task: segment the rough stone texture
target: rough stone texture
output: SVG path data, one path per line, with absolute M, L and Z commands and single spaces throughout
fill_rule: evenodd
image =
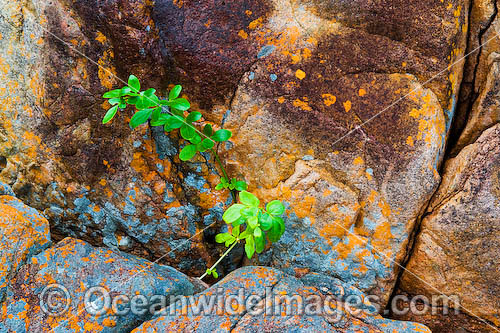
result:
M 454 110 L 462 66 L 454 66 L 448 76 L 440 76 L 424 87 L 420 84 L 460 57 L 465 47 L 467 3 L 412 2 L 410 10 L 407 2 L 389 6 L 360 2 L 286 2 L 276 1 L 274 11 L 253 29 L 245 29 L 249 39 L 258 40 L 262 46 L 255 62 L 242 77 L 230 106 L 231 112 L 224 126 L 234 131 L 233 145 L 226 149 L 231 171 L 240 170 L 263 198 L 282 197 L 291 207 L 285 234 L 265 263 L 281 268 L 290 274 L 301 274 L 305 271 L 323 272 L 381 296 L 380 303 L 384 304 L 392 289 L 398 269 L 397 265 L 405 255 L 407 241 L 417 219 L 439 182 L 438 172 L 447 131 Z M 430 11 L 447 22 L 428 20 Z M 431 27 L 436 25 L 448 32 L 436 34 Z M 396 101 L 396 105 L 377 116 Z M 369 120 L 360 130 L 357 126 Z
M 182 308 L 182 302 L 173 310 L 167 307 L 166 314 L 143 324 L 132 332 L 178 332 L 182 331 L 197 332 L 226 332 L 230 330 L 236 332 L 254 332 L 258 331 L 269 332 L 368 332 L 431 332 L 424 325 L 407 322 L 401 322 L 385 319 L 374 313 L 373 306 L 367 300 L 362 306 L 365 311 L 355 311 L 349 312 L 343 307 L 332 307 L 332 311 L 337 312 L 339 317 L 320 315 L 298 315 L 296 301 L 283 302 L 286 306 L 278 307 L 274 313 L 262 311 L 261 315 L 253 315 L 245 305 L 246 299 L 252 295 L 259 297 L 261 303 L 256 306 L 262 307 L 266 301 L 270 302 L 275 297 L 293 296 L 302 297 L 305 305 L 308 298 L 313 295 L 324 301 L 328 295 L 333 297 L 341 303 L 351 295 L 363 295 L 360 291 L 351 287 L 345 287 L 340 280 L 330 278 L 316 273 L 304 276 L 301 280 L 283 273 L 275 268 L 248 266 L 231 273 L 226 278 L 202 293 L 195 296 L 186 308 Z M 228 307 L 222 306 L 215 300 L 216 305 L 210 315 L 197 314 L 195 307 L 201 303 L 203 297 L 224 295 L 226 300 L 232 295 L 237 297 L 241 289 L 245 292 L 242 298 L 233 300 Z M 266 307 L 270 311 L 274 311 L 272 307 Z M 289 311 L 287 315 L 287 306 Z M 356 313 L 357 317 L 352 314 Z
M 50 245 L 50 234 L 48 221 L 34 209 L 27 206 L 17 199 L 8 195 L 0 195 L 0 305 L 4 302 L 7 289 L 11 280 L 15 275 L 21 266 L 34 255 L 42 251 Z M 0 191 L 8 193 L 10 189 L 0 183 Z
M 12 190 L 9 185 L 0 182 L 0 195 L 2 196 L 6 195 L 11 196 L 15 196 L 15 194 Z
M 133 72 L 147 84 L 156 87 L 173 81 L 161 74 L 166 70 L 160 53 L 161 45 L 150 15 L 152 3 L 148 1 L 78 1 L 71 3 L 56 1 L 17 1 L 0 1 L 0 103 L 0 179 L 10 185 L 19 197 L 50 217 L 55 240 L 70 236 L 82 238 L 96 245 L 105 245 L 127 251 L 150 259 L 163 257 L 163 262 L 175 263 L 181 270 L 199 273 L 212 258 L 206 249 L 214 246 L 210 241 L 218 230 L 212 229 L 195 237 L 202 229 L 220 219 L 228 194 L 211 193 L 207 182 L 200 175 L 215 174 L 213 166 L 203 161 L 179 168 L 176 138 L 168 138 L 143 127 L 137 131 L 130 131 L 127 124 L 131 111 L 120 114 L 110 126 L 101 126 L 100 121 L 105 109 L 101 93 L 121 83 L 109 73 L 126 77 Z M 211 186 L 216 184 L 217 178 L 213 175 L 208 181 Z M 68 41 L 69 47 L 59 40 Z M 153 136 L 159 145 L 157 150 Z
M 386 303 L 395 282 L 399 264 L 406 254 L 407 243 L 416 221 L 439 182 L 438 168 L 441 162 L 448 128 L 455 108 L 463 66 L 455 66 L 436 76 L 462 56 L 465 49 L 469 0 L 431 1 L 286 1 L 282 0 L 192 1 L 45 1 L 1 0 L 0 49 L 4 50 L 0 64 L 1 146 L 2 165 L 0 179 L 11 185 L 18 196 L 49 216 L 57 239 L 67 235 L 125 250 L 151 259 L 159 258 L 185 272 L 200 273 L 215 257 L 213 238 L 217 227 L 198 234 L 204 228 L 219 220 L 229 195 L 210 190 L 218 181 L 213 163 L 202 158 L 191 164 L 181 164 L 176 156 L 178 141 L 144 127 L 131 133 L 125 123 L 131 111 L 124 112 L 108 126 L 100 125 L 103 109 L 101 93 L 119 84 L 105 69 L 124 77 L 133 72 L 143 79 L 144 85 L 160 89 L 173 82 L 183 84 L 195 108 L 205 112 L 207 120 L 231 129 L 235 136 L 232 143 L 219 147 L 233 176 L 241 175 L 251 183 L 251 189 L 266 199 L 284 199 L 290 207 L 284 239 L 261 260 L 294 275 L 308 270 L 322 272 L 380 296 L 380 304 Z M 38 23 L 72 45 L 72 50 L 39 27 Z M 237 253 L 226 264 L 227 270 L 239 263 L 242 252 Z M 75 50 L 79 50 L 104 67 L 99 68 Z M 341 141 L 337 141 L 352 129 L 357 129 Z M 403 96 L 409 97 L 390 107 Z
M 454 156 L 466 145 L 475 141 L 484 130 L 499 122 L 497 109 L 499 97 L 498 92 L 498 66 L 500 47 L 500 39 L 498 35 L 500 31 L 500 21 L 498 17 L 498 5 L 497 0 L 477 0 L 472 2 L 472 7 L 470 17 L 470 30 L 467 49 L 468 56 L 464 68 L 464 75 L 459 98 L 460 102 L 456 116 L 453 134 L 457 141 L 453 146 L 451 151 Z
M 500 267 L 497 262 L 500 255 L 500 188 L 500 125 L 496 125 L 483 133 L 475 143 L 467 146 L 454 158 L 448 160 L 445 166 L 442 183 L 430 205 L 429 212 L 423 221 L 414 250 L 407 266 L 411 272 L 416 272 L 420 279 L 411 274 L 404 273 L 401 282 L 401 289 L 413 295 L 422 294 L 429 296 L 433 294 L 458 295 L 462 307 L 462 311 L 481 318 L 500 327 L 500 281 Z
M 150 307 L 146 306 L 147 311 L 142 314 L 131 311 L 119 316 L 111 309 L 100 315 L 95 315 L 85 310 L 84 295 L 90 287 L 104 287 L 113 299 L 119 295 L 124 295 L 130 299 L 137 294 L 145 296 L 149 305 L 159 301 L 150 298 L 154 295 L 165 295 L 168 301 L 170 296 L 193 294 L 195 288 L 187 276 L 170 267 L 155 264 L 128 254 L 116 252 L 105 248 L 95 248 L 80 240 L 66 238 L 55 246 L 34 257 L 20 270 L 8 292 L 7 299 L 0 311 L 0 330 L 5 329 L 9 332 L 128 332 L 142 322 L 151 318 Z M 50 308 L 48 301 L 54 300 L 42 298 L 46 303 L 41 303 L 41 298 L 51 296 L 43 293 L 44 288 L 55 283 L 67 289 L 70 296 L 69 309 L 56 316 L 50 316 L 40 308 L 42 304 L 47 304 L 48 309 L 63 309 L 67 298 L 61 299 L 59 308 Z M 96 293 L 90 300 L 98 305 L 100 310 L 104 299 L 99 298 L 100 294 Z M 126 300 L 116 309 L 121 310 L 131 306 Z

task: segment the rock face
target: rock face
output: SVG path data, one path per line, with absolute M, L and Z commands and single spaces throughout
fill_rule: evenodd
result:
M 431 332 L 424 325 L 407 322 L 399 322 L 385 319 L 374 313 L 374 306 L 366 301 L 358 308 L 348 312 L 343 306 L 346 299 L 355 296 L 361 299 L 365 296 L 357 289 L 344 286 L 341 281 L 317 273 L 306 275 L 300 280 L 273 268 L 248 266 L 233 272 L 224 279 L 204 292 L 196 295 L 186 303 L 181 300 L 175 305 L 164 310 L 166 314 L 143 324 L 132 332 L 177 332 L 181 331 L 200 332 L 254 332 L 258 331 L 271 332 L 299 331 L 308 332 L 418 332 Z M 206 302 L 206 310 L 212 309 L 209 315 L 204 314 L 201 302 Z M 331 312 L 322 312 L 330 306 Z M 323 309 L 313 308 L 320 305 Z
M 452 150 L 452 154 L 457 154 L 463 147 L 475 141 L 483 131 L 499 122 L 498 108 L 499 102 L 498 62 L 500 58 L 500 41 L 497 36 L 500 31 L 500 21 L 498 17 L 498 4 L 496 0 L 478 0 L 472 2 L 470 25 L 471 30 L 466 53 L 474 52 L 466 60 L 464 71 L 464 78 L 461 86 L 460 99 L 460 106 L 457 113 L 455 131 L 454 135 L 458 139 Z
M 103 248 L 95 248 L 85 242 L 67 237 L 55 246 L 32 258 L 18 273 L 7 293 L 7 300 L 3 305 L 0 312 L 0 331 L 13 332 L 127 332 L 152 317 L 151 310 L 155 304 L 160 308 L 170 302 L 170 296 L 183 295 L 192 295 L 195 291 L 195 287 L 185 275 L 170 267 L 152 263 L 140 258 Z M 135 295 L 140 295 L 141 299 L 134 300 Z M 100 288 L 93 292 L 89 291 L 94 287 Z
M 419 278 L 407 273 L 403 274 L 400 288 L 411 294 L 423 294 L 429 297 L 433 294 L 457 295 L 460 300 L 461 310 L 473 316 L 477 316 L 489 322 L 481 323 L 487 330 L 490 323 L 500 327 L 500 301 L 498 297 L 500 291 L 498 259 L 500 255 L 500 186 L 500 125 L 496 125 L 486 131 L 472 144 L 462 149 L 456 157 L 447 161 L 444 170 L 443 179 L 440 187 L 430 204 L 429 213 L 422 222 L 421 231 L 417 239 L 416 245 L 407 267 L 411 272 L 419 272 Z
M 17 199 L 8 195 L 2 195 L 0 194 L 0 296 L 0 305 L 5 299 L 6 292 L 11 280 L 15 275 L 22 265 L 32 257 L 46 248 L 50 245 L 50 234 L 48 221 L 34 209 L 25 205 Z M 0 183 L 0 191 L 8 193 L 11 192 L 10 188 L 4 184 Z
M 234 141 L 220 148 L 232 175 L 244 177 L 251 185 L 250 189 L 267 199 L 284 199 L 290 207 L 285 238 L 262 260 L 293 274 L 309 270 L 322 272 L 379 295 L 383 305 L 390 294 L 413 227 L 439 181 L 438 168 L 457 97 L 463 66 L 452 64 L 464 54 L 469 4 L 468 0 L 396 2 L 267 0 L 210 2 L 190 1 L 103 1 L 48 2 L 1 1 L 0 49 L 7 50 L 1 59 L 1 179 L 11 185 L 18 196 L 50 217 L 57 239 L 67 235 L 125 250 L 151 259 L 158 258 L 186 272 L 198 273 L 214 260 L 213 237 L 218 228 L 203 229 L 219 220 L 224 206 L 230 200 L 227 193 L 213 192 L 217 172 L 213 162 L 201 159 L 191 164 L 181 164 L 176 156 L 177 137 L 166 137 L 145 127 L 130 133 L 126 121 L 131 111 L 124 112 L 109 126 L 100 125 L 103 109 L 101 93 L 121 83 L 109 73 L 124 77 L 133 72 L 147 85 L 160 89 L 171 83 L 182 83 L 194 106 L 206 115 L 206 120 L 234 131 Z M 226 264 L 228 269 L 241 259 L 237 255 Z

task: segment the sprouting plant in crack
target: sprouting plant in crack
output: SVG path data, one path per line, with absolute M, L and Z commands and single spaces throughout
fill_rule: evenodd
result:
M 201 279 L 208 275 L 218 278 L 216 267 L 230 252 L 238 244 L 244 244 L 245 253 L 249 259 L 256 253 L 261 253 L 265 249 L 267 241 L 276 242 L 280 239 L 285 230 L 285 225 L 282 217 L 285 212 L 285 206 L 278 200 L 274 200 L 262 207 L 259 199 L 253 194 L 246 191 L 248 186 L 245 181 L 229 177 L 215 146 L 216 143 L 228 141 L 232 136 L 232 132 L 226 129 L 215 130 L 211 124 L 201 125 L 202 113 L 195 111 L 189 111 L 191 105 L 187 99 L 179 97 L 183 88 L 179 85 L 174 86 L 166 99 L 160 99 L 156 94 L 156 90 L 152 88 L 142 91 L 139 79 L 135 75 L 130 75 L 127 86 L 104 93 L 103 97 L 108 99 L 110 106 L 101 123 L 106 124 L 112 120 L 118 111 L 126 108 L 130 105 L 135 106 L 135 112 L 128 125 L 133 129 L 148 122 L 151 126 L 162 126 L 167 133 L 178 129 L 185 144 L 178 155 L 181 161 L 190 161 L 197 153 L 210 152 L 213 156 L 222 173 L 220 183 L 216 185 L 215 190 L 229 190 L 234 202 L 223 214 L 223 220 L 232 227 L 230 231 L 216 235 L 216 242 L 225 244 L 228 248 L 222 255 L 200 278 Z

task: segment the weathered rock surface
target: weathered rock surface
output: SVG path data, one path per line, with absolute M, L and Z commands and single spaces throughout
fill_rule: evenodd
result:
M 497 0 L 477 0 L 472 2 L 470 18 L 470 30 L 467 51 L 468 56 L 465 63 L 463 80 L 460 93 L 460 105 L 456 114 L 454 135 L 457 141 L 452 148 L 451 152 L 455 155 L 465 146 L 475 141 L 485 129 L 489 128 L 500 121 L 497 110 L 499 97 L 498 78 L 498 63 L 500 55 L 500 39 L 498 35 L 500 31 L 500 21 L 498 15 L 498 5 Z
M 193 297 L 186 306 L 180 300 L 176 305 L 166 309 L 164 315 L 145 323 L 133 331 L 134 333 L 143 332 L 178 332 L 182 331 L 197 332 L 254 332 L 258 331 L 271 332 L 366 332 L 430 332 L 425 326 L 413 323 L 393 321 L 380 317 L 369 302 L 365 300 L 363 293 L 353 287 L 347 287 L 339 280 L 315 273 L 304 276 L 301 280 L 273 268 L 248 266 L 231 273 L 223 280 L 204 292 Z M 349 312 L 343 306 L 346 299 L 353 296 L 363 300 L 359 308 Z M 321 312 L 324 310 L 315 308 L 313 302 L 317 305 L 328 304 L 331 312 Z M 204 312 L 201 304 L 204 300 L 211 311 Z M 250 297 L 254 297 L 252 302 L 248 301 Z M 286 296 L 295 298 L 286 300 Z M 211 299 L 213 306 L 209 306 Z
M 290 213 L 284 238 L 272 250 L 269 260 L 262 262 L 281 268 L 291 275 L 310 271 L 323 272 L 378 295 L 382 304 L 386 302 L 398 271 L 397 265 L 405 255 L 407 241 L 417 219 L 439 182 L 438 172 L 450 119 L 453 114 L 461 75 L 461 66 L 454 66 L 447 77 L 439 77 L 423 87 L 421 83 L 458 59 L 464 51 L 466 2 L 442 3 L 412 2 L 411 9 L 392 4 L 386 6 L 356 2 L 295 2 L 291 5 L 275 0 L 274 11 L 253 29 L 247 28 L 248 38 L 262 41 L 260 56 L 242 77 L 230 106 L 231 112 L 224 126 L 234 131 L 233 146 L 226 148 L 229 165 L 243 173 L 261 196 L 268 198 L 281 197 L 290 204 Z M 437 35 L 431 32 L 431 25 L 447 32 Z M 429 12 L 443 19 L 429 21 Z M 417 21 L 421 30 L 413 28 Z M 361 129 L 356 128 L 367 121 Z
M 217 180 L 214 164 L 201 159 L 191 164 L 180 164 L 176 154 L 177 138 L 167 138 L 144 127 L 131 133 L 125 122 L 130 113 L 125 111 L 109 126 L 99 125 L 103 110 L 101 92 L 120 84 L 106 70 L 124 77 L 133 72 L 148 86 L 159 88 L 175 82 L 183 84 L 194 106 L 205 113 L 207 120 L 231 129 L 235 135 L 232 143 L 220 148 L 233 175 L 242 175 L 265 199 L 284 199 L 291 207 L 285 236 L 264 261 L 293 274 L 309 270 L 322 272 L 379 295 L 381 304 L 385 303 L 391 291 L 414 224 L 440 180 L 437 173 L 462 74 L 462 66 L 452 66 L 446 73 L 426 82 L 461 57 L 465 49 L 469 1 L 364 2 L 258 0 L 214 2 L 186 1 L 100 1 L 50 2 L 1 1 L 2 17 L 0 47 L 4 52 L 0 71 L 2 123 L 0 156 L 5 160 L 0 176 L 24 200 L 50 217 L 56 237 L 72 236 L 126 250 L 151 259 L 158 258 L 186 272 L 197 273 L 213 260 L 213 237 L 216 228 L 198 233 L 219 219 L 229 194 L 211 191 Z M 46 30 L 69 42 L 72 48 L 64 45 Z M 102 65 L 98 68 L 78 50 Z
M 430 205 L 428 214 L 423 221 L 414 250 L 407 266 L 408 270 L 417 274 L 418 278 L 412 274 L 404 273 L 401 282 L 401 289 L 411 294 L 423 294 L 429 297 L 434 294 L 457 295 L 462 306 L 460 310 L 473 316 L 477 316 L 488 322 L 479 323 L 491 330 L 488 323 L 500 326 L 500 267 L 497 262 L 500 254 L 500 124 L 485 131 L 473 144 L 467 146 L 455 157 L 446 162 L 442 182 Z
M 6 292 L 11 280 L 15 275 L 22 265 L 34 255 L 40 252 L 49 246 L 51 242 L 50 237 L 49 222 L 39 212 L 32 208 L 27 206 L 17 199 L 9 195 L 2 195 L 0 194 L 0 304 L 5 301 Z M 3 193 L 11 193 L 10 188 L 4 184 L 0 183 L 0 191 Z
M 159 265 L 131 255 L 117 252 L 104 248 L 95 248 L 80 240 L 66 238 L 55 246 L 31 258 L 12 281 L 7 294 L 7 299 L 0 310 L 0 331 L 5 332 L 126 332 L 136 327 L 142 322 L 151 318 L 152 304 L 160 308 L 170 302 L 170 296 L 181 295 L 192 295 L 195 291 L 195 287 L 187 276 L 170 267 Z M 106 311 L 101 311 L 107 302 L 101 291 L 88 294 L 87 301 L 84 296 L 93 287 L 105 288 L 110 298 Z M 145 299 L 133 301 L 135 295 L 140 295 Z M 133 303 L 139 304 L 138 311 L 133 311 Z M 166 304 L 158 296 L 166 297 Z

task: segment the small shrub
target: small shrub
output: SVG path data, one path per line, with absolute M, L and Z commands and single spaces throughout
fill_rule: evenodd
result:
M 223 175 L 215 190 L 230 190 L 234 203 L 223 213 L 223 220 L 232 226 L 231 231 L 216 235 L 216 242 L 225 244 L 228 248 L 224 253 L 200 278 L 201 279 L 208 275 L 218 278 L 216 267 L 230 252 L 240 242 L 244 244 L 245 252 L 249 260 L 256 253 L 264 251 L 267 241 L 277 242 L 285 231 L 285 225 L 282 216 L 285 212 L 285 206 L 278 200 L 273 200 L 263 207 L 259 199 L 253 194 L 246 191 L 248 186 L 245 181 L 234 178 L 230 179 L 219 156 L 214 148 L 216 143 L 228 141 L 232 136 L 232 132 L 226 129 L 214 130 L 211 124 L 206 124 L 201 128 L 197 128 L 202 117 L 202 113 L 195 111 L 189 111 L 191 105 L 187 99 L 179 97 L 183 88 L 177 84 L 169 93 L 167 99 L 160 99 L 156 94 L 156 90 L 152 88 L 142 91 L 139 79 L 135 75 L 130 75 L 127 86 L 104 93 L 103 97 L 108 99 L 110 106 L 101 123 L 106 124 L 112 120 L 118 111 L 127 108 L 130 104 L 135 108 L 135 112 L 130 121 L 129 125 L 133 129 L 140 125 L 148 123 L 152 126 L 162 126 L 165 132 L 179 130 L 181 136 L 186 143 L 179 153 L 180 160 L 189 162 L 197 153 L 209 152 L 213 155 Z

